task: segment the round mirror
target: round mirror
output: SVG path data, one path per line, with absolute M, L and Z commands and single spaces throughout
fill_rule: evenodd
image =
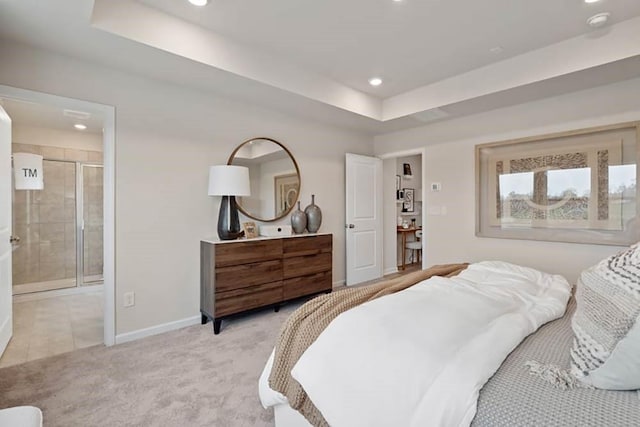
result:
M 287 215 L 294 207 L 298 199 L 301 180 L 297 163 L 289 151 L 281 144 L 273 139 L 260 137 L 246 141 L 239 146 L 230 156 L 228 164 L 248 167 L 250 180 L 250 196 L 236 197 L 239 210 L 246 216 L 256 220 L 268 222 L 277 220 Z

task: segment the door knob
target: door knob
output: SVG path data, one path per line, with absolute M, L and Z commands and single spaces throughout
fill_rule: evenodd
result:
M 9 242 L 11 243 L 11 244 L 20 242 L 20 237 L 16 236 L 10 236 Z
M 355 225 L 353 224 L 349 224 L 345 225 L 345 228 L 347 228 L 351 229 L 355 228 Z

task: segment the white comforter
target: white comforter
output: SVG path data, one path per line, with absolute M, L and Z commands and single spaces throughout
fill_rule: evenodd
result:
M 474 417 L 480 389 L 499 367 L 507 355 L 527 336 L 545 323 L 563 315 L 570 293 L 570 284 L 562 277 L 502 262 L 481 262 L 470 266 L 458 276 L 451 279 L 434 277 L 403 291 L 368 302 L 338 316 L 303 355 L 292 371 L 293 377 L 299 382 L 332 427 L 380 426 L 468 426 Z

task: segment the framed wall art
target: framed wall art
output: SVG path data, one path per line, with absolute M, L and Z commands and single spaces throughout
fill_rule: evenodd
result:
M 403 188 L 404 197 L 402 205 L 402 212 L 414 212 L 414 196 L 415 190 L 412 188 Z
M 638 174 L 640 123 L 634 122 L 476 146 L 476 235 L 484 237 L 510 238 L 598 244 L 627 245 L 640 240 Z
M 275 213 L 276 217 L 283 212 L 287 212 L 293 205 L 297 199 L 300 185 L 298 174 L 294 173 L 290 174 L 280 175 L 274 177 L 275 201 Z

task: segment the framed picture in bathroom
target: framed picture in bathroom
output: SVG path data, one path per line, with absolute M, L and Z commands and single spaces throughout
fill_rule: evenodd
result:
M 412 188 L 404 188 L 403 190 L 404 196 L 402 208 L 402 212 L 414 212 L 414 194 L 415 190 Z

